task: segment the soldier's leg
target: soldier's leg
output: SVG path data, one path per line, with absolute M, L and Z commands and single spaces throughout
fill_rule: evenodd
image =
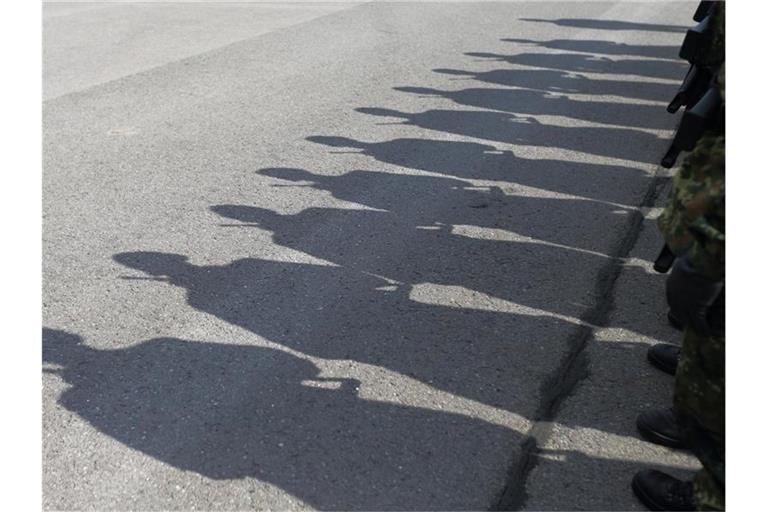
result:
M 703 468 L 694 479 L 694 499 L 699 510 L 724 510 L 725 501 L 725 336 L 706 337 L 696 334 L 692 329 L 686 329 L 681 355 L 676 374 L 674 404 L 680 415 L 680 425 L 686 444 L 701 461 Z

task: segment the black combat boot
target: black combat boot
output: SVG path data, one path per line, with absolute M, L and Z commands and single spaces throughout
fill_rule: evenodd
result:
M 638 430 L 643 438 L 653 443 L 674 448 L 687 448 L 682 435 L 677 414 L 673 408 L 660 409 L 647 411 L 642 413 L 637 417 L 636 424 Z
M 675 375 L 680 355 L 680 347 L 676 345 L 661 343 L 663 344 L 657 344 L 649 348 L 647 352 L 647 358 L 650 363 L 657 368 L 671 375 Z
M 632 489 L 641 502 L 649 509 L 655 511 L 692 511 L 696 509 L 693 497 L 693 485 L 691 481 L 683 481 L 656 470 L 642 470 L 635 475 L 632 481 Z

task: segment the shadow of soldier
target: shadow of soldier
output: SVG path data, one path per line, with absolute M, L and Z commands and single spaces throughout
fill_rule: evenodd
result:
M 675 61 L 640 59 L 617 59 L 605 57 L 591 56 L 576 53 L 570 54 L 527 53 L 511 55 L 481 52 L 469 52 L 464 55 L 527 66 L 560 70 L 570 72 L 593 73 L 605 73 L 627 75 L 636 75 L 647 77 L 674 80 L 682 80 L 687 69 L 685 61 Z
M 364 114 L 401 119 L 401 124 L 417 126 L 421 128 L 504 143 L 572 150 L 592 155 L 609 157 L 644 163 L 657 163 L 665 148 L 666 140 L 649 133 L 635 129 L 586 126 L 569 127 L 542 123 L 534 118 L 508 113 L 485 111 L 430 110 L 422 112 L 407 112 L 375 107 L 361 107 L 354 110 Z
M 114 256 L 117 262 L 184 289 L 190 306 L 283 346 L 323 359 L 350 360 L 386 368 L 452 394 L 512 412 L 533 410 L 538 402 L 537 385 L 557 363 L 565 348 L 562 344 L 563 331 L 578 328 L 570 322 L 521 308 L 521 313 L 494 311 L 472 292 L 463 291 L 465 300 L 476 302 L 465 307 L 443 299 L 438 290 L 394 282 L 374 275 L 374 271 L 356 271 L 342 267 L 270 261 L 246 258 L 221 266 L 200 266 L 189 263 L 183 255 L 134 251 Z M 513 357 L 520 349 L 525 358 Z
M 529 44 L 545 48 L 592 54 L 603 54 L 625 56 L 638 56 L 678 61 L 679 46 L 665 45 L 636 45 L 603 40 L 582 40 L 560 39 L 545 41 L 537 41 L 528 39 L 510 38 L 505 38 L 500 41 L 521 44 Z
M 460 90 L 441 90 L 419 87 L 394 87 L 398 91 L 430 96 L 437 96 L 448 99 L 458 104 L 491 110 L 521 114 L 559 116 L 596 123 L 626 127 L 664 129 L 669 127 L 670 123 L 669 119 L 661 115 L 663 108 L 657 105 L 645 105 L 600 101 L 574 100 L 548 92 L 520 89 L 469 88 Z
M 689 27 L 677 25 L 654 24 L 616 20 L 594 19 L 576 19 L 570 18 L 547 20 L 548 19 L 525 18 L 519 18 L 523 21 L 542 23 L 549 23 L 564 27 L 585 28 L 591 29 L 624 31 L 631 30 L 681 33 L 685 33 Z
M 280 487 L 315 508 L 340 510 L 401 509 L 404 505 L 415 509 L 482 508 L 490 505 L 476 501 L 497 493 L 501 482 L 479 482 L 466 476 L 474 472 L 477 452 L 508 454 L 519 438 L 515 432 L 466 416 L 361 399 L 357 392 L 358 382 L 352 379 L 323 378 L 313 363 L 270 348 L 157 338 L 124 349 L 102 350 L 88 347 L 80 337 L 64 331 L 43 329 L 43 358 L 47 373 L 55 374 L 70 386 L 59 398 L 60 405 L 80 416 L 97 429 L 128 446 L 169 465 L 214 479 L 236 479 L 251 477 Z M 503 465 L 505 456 L 500 455 L 494 463 Z M 489 487 L 478 492 L 477 485 Z
M 438 176 L 407 175 L 374 171 L 354 170 L 341 175 L 325 175 L 294 168 L 270 168 L 257 171 L 260 175 L 273 177 L 290 183 L 275 183 L 274 187 L 307 187 L 328 192 L 338 199 L 393 213 L 401 217 L 406 217 L 415 229 L 444 224 L 506 229 L 534 238 L 542 237 L 541 241 L 572 245 L 575 250 L 582 245 L 583 236 L 569 236 L 568 224 L 574 223 L 573 218 L 592 219 L 607 216 L 612 212 L 629 213 L 625 206 L 580 198 L 534 198 L 506 194 L 501 188 L 502 184 L 475 185 L 468 181 Z M 552 221 L 565 227 L 562 231 L 554 230 L 546 235 L 536 213 L 544 209 Z M 249 219 L 259 223 L 258 210 L 249 210 L 244 205 L 242 220 Z M 608 249 L 595 244 L 590 247 L 595 250 Z M 418 208 L 403 208 L 403 204 L 418 205 Z M 265 212 L 263 221 L 268 221 L 270 216 Z M 350 215 L 367 216 L 359 211 Z M 333 214 L 334 209 L 327 209 L 327 215 Z M 377 214 L 372 212 L 369 217 L 374 220 Z M 505 183 L 514 190 L 514 184 Z M 343 218 L 344 213 L 339 212 L 339 218 Z M 220 208 L 214 207 L 218 214 Z
M 457 76 L 486 83 L 537 90 L 565 93 L 596 95 L 667 102 L 674 94 L 678 86 L 673 84 L 658 82 L 616 80 L 604 79 L 592 79 L 566 71 L 543 69 L 498 69 L 487 71 L 460 70 L 445 68 L 437 68 L 432 70 L 437 73 Z
M 466 179 L 499 181 L 538 188 L 557 193 L 573 195 L 598 201 L 630 204 L 638 199 L 626 190 L 638 187 L 644 189 L 650 182 L 649 174 L 632 167 L 550 159 L 533 159 L 516 156 L 512 151 L 498 149 L 493 145 L 462 141 L 407 138 L 400 138 L 387 141 L 371 142 L 336 136 L 310 136 L 306 140 L 336 148 L 348 148 L 387 164 L 392 164 L 409 169 L 416 169 Z M 353 177 L 323 178 L 308 178 L 319 183 L 326 181 L 351 181 Z M 374 194 L 385 193 L 378 187 L 366 187 Z M 261 170 L 262 174 L 275 175 L 275 170 Z M 362 202 L 366 198 L 350 199 L 346 193 L 344 199 Z M 408 194 L 410 186 L 396 190 Z M 616 187 L 618 177 L 625 186 Z
M 446 213 L 429 211 L 420 218 L 415 213 L 323 208 L 308 208 L 296 214 L 280 214 L 268 209 L 241 205 L 215 205 L 211 210 L 224 217 L 240 221 L 251 227 L 272 231 L 274 243 L 341 266 L 349 271 L 378 275 L 406 284 L 428 283 L 462 287 L 521 305 L 575 317 L 582 312 L 601 264 L 610 263 L 611 240 L 594 241 L 583 234 L 606 210 L 605 206 L 585 201 L 543 200 L 537 198 L 515 197 L 521 203 L 520 208 L 506 207 L 506 212 L 491 201 L 474 208 L 464 205 L 467 215 L 462 219 L 462 209 Z M 551 228 L 546 239 L 538 239 L 537 235 L 558 220 L 555 230 Z M 624 226 L 627 215 L 614 215 L 616 226 Z M 468 225 L 450 224 L 455 219 Z M 499 229 L 483 228 L 495 224 Z M 474 209 L 484 212 L 473 216 Z

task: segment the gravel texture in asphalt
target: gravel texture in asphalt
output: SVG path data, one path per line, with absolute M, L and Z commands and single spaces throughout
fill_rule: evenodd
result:
M 44 8 L 44 136 L 43 487 L 45 509 L 338 509 L 639 508 L 628 486 L 633 471 L 651 464 L 687 474 L 696 465 L 688 456 L 639 441 L 632 425 L 639 408 L 668 404 L 672 380 L 646 366 L 644 350 L 655 342 L 677 338 L 664 324 L 663 279 L 649 268 L 660 242 L 651 222 L 667 186 L 657 168 L 678 120 L 664 110 L 688 68 L 675 56 L 696 4 L 655 2 L 349 3 L 46 4 Z

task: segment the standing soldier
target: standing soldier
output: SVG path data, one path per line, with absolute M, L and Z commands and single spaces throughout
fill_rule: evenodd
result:
M 724 117 L 717 128 L 701 138 L 675 178 L 672 195 L 659 221 L 659 225 L 668 245 L 678 257 L 667 282 L 667 298 L 672 313 L 685 327 L 684 339 L 676 371 L 674 408 L 642 414 L 637 424 L 644 436 L 662 444 L 687 447 L 699 458 L 703 467 L 691 482 L 684 482 L 657 470 L 642 470 L 633 479 L 632 486 L 635 493 L 645 505 L 654 510 L 723 510 L 725 502 L 725 134 Z M 717 85 L 724 99 L 725 67 L 723 63 L 717 78 Z

